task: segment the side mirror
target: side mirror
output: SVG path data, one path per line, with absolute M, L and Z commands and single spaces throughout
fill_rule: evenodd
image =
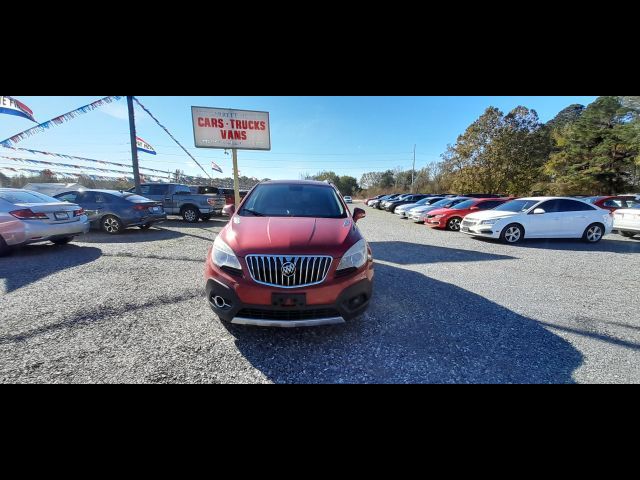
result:
M 361 219 L 366 217 L 366 213 L 363 209 L 359 208 L 355 208 L 353 214 L 353 219 L 354 223 Z
M 235 204 L 231 204 L 224 207 L 223 206 L 222 214 L 225 216 L 232 217 L 235 213 Z
M 536 208 L 533 212 L 534 215 L 541 215 L 546 213 L 546 211 L 544 209 L 540 208 Z

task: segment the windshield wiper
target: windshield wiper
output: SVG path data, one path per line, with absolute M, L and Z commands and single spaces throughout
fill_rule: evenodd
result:
M 243 212 L 247 212 L 255 216 L 257 216 L 261 217 L 265 216 L 265 215 L 259 212 L 246 208 L 245 209 L 244 207 Z

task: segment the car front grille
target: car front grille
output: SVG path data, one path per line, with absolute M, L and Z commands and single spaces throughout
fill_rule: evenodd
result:
M 322 283 L 327 277 L 333 258 L 329 256 L 284 256 L 262 255 L 247 255 L 245 259 L 252 279 L 259 284 L 284 288 L 296 288 L 305 287 Z
M 306 320 L 310 320 L 326 318 L 332 318 L 340 316 L 339 312 L 333 309 L 320 309 L 298 310 L 284 310 L 286 309 L 277 310 L 257 309 L 254 308 L 250 309 L 242 309 L 237 315 L 237 317 L 264 320 L 283 320 L 287 321 Z
M 462 225 L 464 227 L 468 227 L 476 225 L 477 222 L 476 221 L 468 220 L 463 220 Z

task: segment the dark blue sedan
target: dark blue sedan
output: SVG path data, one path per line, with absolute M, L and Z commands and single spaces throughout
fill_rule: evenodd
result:
M 88 215 L 92 227 L 101 229 L 105 232 L 111 234 L 118 234 L 124 229 L 130 227 L 138 227 L 142 229 L 149 229 L 152 224 L 164 221 L 167 217 L 162 204 L 144 197 L 132 193 L 108 190 L 81 189 L 83 190 L 71 191 L 55 195 L 55 198 L 75 204 L 80 205 Z

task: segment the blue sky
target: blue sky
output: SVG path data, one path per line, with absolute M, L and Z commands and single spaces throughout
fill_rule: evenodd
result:
M 520 104 L 535 109 L 543 122 L 547 121 L 563 108 L 573 103 L 589 104 L 597 96 L 559 96 L 389 97 L 274 97 L 138 96 L 140 100 L 200 162 L 214 178 L 231 176 L 231 157 L 220 150 L 194 148 L 191 120 L 191 105 L 270 111 L 272 148 L 271 152 L 239 151 L 240 174 L 252 177 L 280 179 L 298 178 L 302 172 L 315 173 L 322 170 L 332 170 L 341 175 L 352 175 L 359 179 L 362 173 L 398 167 L 411 168 L 413 144 L 417 144 L 416 169 L 438 160 L 441 153 L 489 106 L 495 106 L 506 112 Z M 15 146 L 125 163 L 131 163 L 126 100 L 116 102 L 21 141 Z M 141 165 L 171 171 L 178 169 L 195 176 L 201 171 L 143 111 L 136 107 L 137 134 L 157 149 L 157 157 L 140 153 Z M 13 96 L 32 109 L 37 120 L 42 122 L 96 100 L 102 96 Z M 26 119 L 0 114 L 0 141 L 35 125 Z M 17 155 L 8 150 L 3 155 L 53 161 L 72 162 L 34 155 Z M 212 159 L 224 169 L 223 175 L 210 170 Z M 10 161 L 0 159 L 0 167 L 12 165 Z

